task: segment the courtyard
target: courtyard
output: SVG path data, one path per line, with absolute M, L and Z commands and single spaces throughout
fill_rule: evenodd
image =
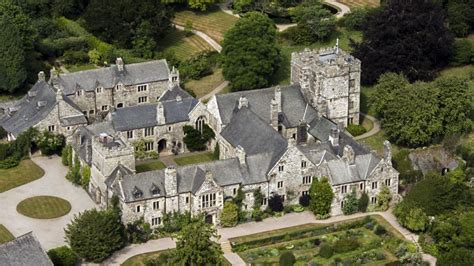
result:
M 45 172 L 44 176 L 36 180 L 0 193 L 0 199 L 2 210 L 0 213 L 0 223 L 2 227 L 9 231 L 13 236 L 19 236 L 32 231 L 37 237 L 45 250 L 64 245 L 64 228 L 72 219 L 78 213 L 88 209 L 95 208 L 95 204 L 81 187 L 75 186 L 65 178 L 67 172 L 67 168 L 61 164 L 61 159 L 56 155 L 51 157 L 33 157 L 31 160 Z M 70 203 L 70 211 L 66 208 L 56 205 L 62 210 L 61 214 L 68 213 L 60 217 L 49 219 L 37 219 L 28 217 L 18 213 L 17 207 L 23 200 L 38 196 L 52 196 L 62 198 Z M 29 211 L 35 211 L 30 209 Z

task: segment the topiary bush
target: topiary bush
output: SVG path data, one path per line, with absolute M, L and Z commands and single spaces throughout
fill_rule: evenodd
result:
M 333 253 L 334 253 L 333 249 L 329 244 L 325 243 L 323 243 L 320 248 L 318 255 L 324 258 L 328 258 L 332 257 Z
M 303 195 L 299 198 L 299 204 L 304 207 L 308 207 L 310 202 L 310 196 L 307 194 Z
M 387 232 L 385 228 L 386 227 L 384 227 L 381 225 L 377 225 L 376 227 L 375 225 L 374 232 L 377 235 L 382 235 L 386 233 Z
M 295 264 L 296 260 L 296 259 L 293 253 L 291 252 L 285 252 L 281 254 L 279 261 L 279 265 L 282 266 L 292 266 Z
M 353 124 L 351 124 L 347 126 L 347 130 L 353 137 L 358 136 L 363 134 L 367 132 L 367 130 L 361 125 Z
M 283 206 L 283 200 L 282 196 L 278 195 L 279 194 L 275 194 L 271 196 L 268 201 L 268 207 L 274 212 L 279 212 L 283 211 L 284 207 Z
M 48 251 L 47 253 L 49 257 L 55 266 L 74 266 L 78 259 L 78 256 L 67 246 L 60 246 L 62 247 L 55 248 Z

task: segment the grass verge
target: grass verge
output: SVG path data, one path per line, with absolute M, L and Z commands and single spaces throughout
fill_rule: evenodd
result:
M 0 225 L 0 244 L 2 244 L 10 241 L 14 239 L 14 236 L 8 230 L 8 229 L 1 224 Z
M 8 190 L 25 184 L 40 178 L 44 175 L 44 170 L 38 166 L 32 161 L 28 159 L 21 161 L 19 165 L 15 167 L 7 169 L 0 169 L 0 193 Z
M 225 81 L 225 80 L 222 73 L 222 69 L 220 68 L 214 70 L 213 74 L 204 77 L 198 80 L 191 80 L 185 83 L 185 88 L 190 90 L 194 92 L 195 93 L 197 98 L 199 98 L 207 94 L 213 90 Z
M 178 166 L 201 163 L 215 160 L 213 153 L 209 152 L 207 153 L 203 153 L 192 155 L 181 157 L 175 158 L 174 160 Z
M 154 161 L 149 161 L 142 163 L 136 165 L 136 169 L 137 173 L 145 172 L 155 170 L 160 170 L 166 168 L 165 164 L 162 162 L 158 160 L 152 160 Z
M 186 36 L 185 32 L 174 29 L 165 36 L 159 44 L 163 48 L 162 51 L 166 52 L 170 52 L 174 53 L 179 60 L 184 60 L 192 57 L 202 52 L 212 50 L 212 48 L 205 40 L 200 37 L 196 35 Z
M 67 201 L 61 198 L 52 196 L 37 196 L 35 197 L 27 198 L 19 203 L 16 208 L 19 213 L 23 215 L 31 218 L 42 219 L 50 219 L 60 217 L 65 215 L 70 212 L 71 208 L 71 204 Z

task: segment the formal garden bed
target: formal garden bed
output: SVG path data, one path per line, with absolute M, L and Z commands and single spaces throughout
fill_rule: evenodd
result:
M 171 250 L 162 250 L 164 251 L 159 251 L 140 254 L 132 257 L 128 259 L 122 264 L 120 265 L 125 266 L 148 266 L 150 265 L 155 266 L 162 265 L 166 265 L 166 261 L 169 255 Z M 232 264 L 225 259 L 224 260 L 223 266 L 231 265 Z
M 317 265 L 329 265 L 340 263 L 345 265 L 358 264 L 374 264 L 379 265 L 393 263 L 409 253 L 415 253 L 416 249 L 413 244 L 402 239 L 402 235 L 392 227 L 381 216 L 372 216 L 333 224 L 311 224 L 278 230 L 270 232 L 230 239 L 233 251 L 238 253 L 247 263 L 256 264 L 279 264 L 280 256 L 284 253 L 291 252 L 296 258 L 296 265 L 306 265 L 310 263 Z
M 44 170 L 37 165 L 30 159 L 26 159 L 19 162 L 19 165 L 11 168 L 5 169 L 0 169 L 0 193 L 11 189 L 25 184 L 38 179 L 44 175 Z
M 0 225 L 0 244 L 8 242 L 14 239 L 14 237 L 8 229 L 1 224 Z
M 71 209 L 71 205 L 68 201 L 58 197 L 50 196 L 37 196 L 35 197 L 28 198 L 20 202 L 17 206 L 17 212 L 23 215 L 31 218 L 40 219 L 50 219 L 60 217 L 65 215 L 69 213 Z

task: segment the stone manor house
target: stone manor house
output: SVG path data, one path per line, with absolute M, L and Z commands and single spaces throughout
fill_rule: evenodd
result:
M 18 102 L 3 110 L 0 123 L 8 132 L 10 140 L 30 127 L 64 134 L 83 166 L 88 165 L 91 169 L 91 179 L 88 192 L 100 207 L 106 207 L 114 194 L 120 199 L 124 221 L 129 222 L 142 217 L 153 226 L 161 225 L 163 214 L 175 211 L 189 211 L 193 214 L 205 212 L 207 221 L 217 224 L 225 201 L 235 196 L 240 187 L 245 194 L 243 208 L 251 210 L 254 204 L 253 193 L 258 188 L 264 195 L 262 208 L 266 208 L 268 200 L 274 193 L 284 197 L 284 204 L 297 204 L 300 196 L 307 194 L 313 178 L 328 177 L 335 194 L 331 215 L 341 215 L 345 195 L 355 189 L 358 195 L 367 191 L 371 203 L 376 203 L 378 194 L 383 186 L 387 186 L 393 194 L 398 194 L 398 172 L 392 167 L 390 142 L 384 142 L 384 157 L 379 157 L 356 142 L 344 129 L 349 123 L 359 124 L 360 80 L 360 61 L 337 47 L 318 50 L 305 50 L 291 55 L 291 85 L 214 95 L 206 105 L 179 87 L 179 72 L 175 68 L 170 69 L 165 60 L 126 65 L 119 57 L 114 65 L 106 68 L 63 74 L 52 71 L 48 82 L 41 71 L 38 81 L 26 96 Z M 219 160 L 210 162 L 139 173 L 135 170 L 135 153 L 133 142 L 144 141 L 146 150 L 163 154 L 188 152 L 183 140 L 183 126 L 188 125 L 201 130 L 206 123 L 217 135 L 209 144 L 209 150 L 219 145 Z

